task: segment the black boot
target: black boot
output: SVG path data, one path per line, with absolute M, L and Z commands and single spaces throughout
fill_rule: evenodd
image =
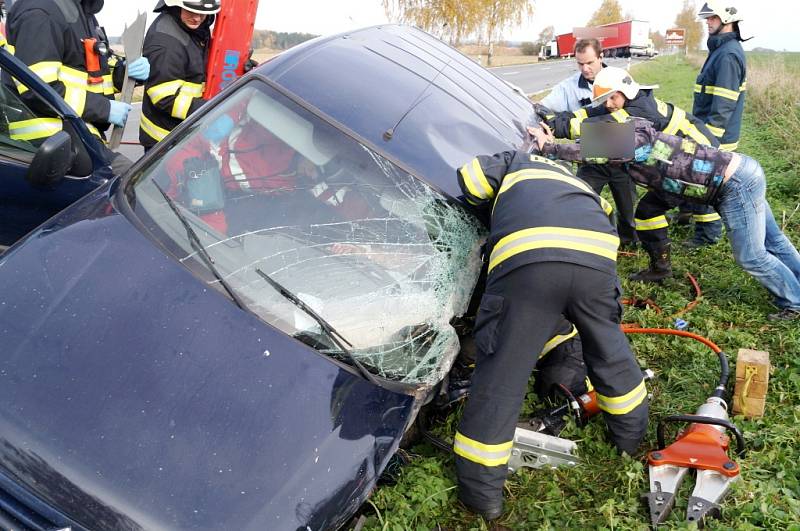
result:
M 670 243 L 653 247 L 649 246 L 644 247 L 649 256 L 650 262 L 649 268 L 630 275 L 629 279 L 634 281 L 649 282 L 659 282 L 672 276 L 670 256 Z

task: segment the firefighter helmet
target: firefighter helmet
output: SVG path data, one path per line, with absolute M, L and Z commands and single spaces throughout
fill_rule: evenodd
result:
M 718 0 L 707 0 L 699 11 L 697 16 L 701 19 L 706 19 L 715 15 L 719 17 L 723 25 L 741 21 L 744 20 L 737 8 L 730 5 L 730 0 L 726 0 L 722 1 Z
M 626 98 L 631 99 L 636 97 L 640 89 L 651 89 L 658 88 L 658 85 L 639 85 L 626 70 L 618 67 L 605 67 L 597 74 L 593 83 L 593 93 L 592 102 L 593 106 L 598 106 L 603 103 L 617 91 L 622 92 Z
M 219 12 L 221 5 L 221 0 L 159 0 L 159 1 L 154 11 L 158 12 L 170 6 L 179 7 L 191 12 L 206 15 L 213 15 Z

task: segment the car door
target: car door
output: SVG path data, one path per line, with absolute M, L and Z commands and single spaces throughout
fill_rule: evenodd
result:
M 58 94 L 5 49 L 0 49 L 0 69 L 3 81 L 0 85 L 0 252 L 37 226 L 105 181 L 110 175 L 100 151 L 100 141 L 91 135 L 80 119 Z M 60 117 L 64 129 L 72 136 L 72 149 L 75 155 L 75 161 L 66 178 L 49 187 L 40 187 L 30 184 L 27 178 L 30 165 L 44 139 L 33 140 L 25 138 L 24 134 L 11 134 L 9 124 L 35 120 L 45 115 L 22 102 L 18 87 L 25 87 L 37 100 L 36 108 L 45 109 L 48 116 Z

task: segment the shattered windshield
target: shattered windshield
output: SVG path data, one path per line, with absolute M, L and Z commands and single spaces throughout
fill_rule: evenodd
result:
M 210 275 L 204 280 L 212 285 L 224 280 L 249 309 L 265 321 L 323 353 L 346 362 L 346 358 L 320 324 L 266 281 L 264 274 L 277 282 L 320 316 L 350 345 L 351 354 L 373 374 L 410 383 L 433 383 L 443 378 L 458 351 L 458 337 L 449 322 L 464 313 L 479 273 L 479 247 L 484 231 L 471 215 L 420 180 L 264 84 L 254 81 L 243 87 L 199 121 L 160 158 L 156 157 L 134 180 L 127 197 L 150 218 L 154 236 L 170 241 L 168 246 L 189 269 L 208 268 L 187 233 L 186 221 L 209 255 L 218 278 Z

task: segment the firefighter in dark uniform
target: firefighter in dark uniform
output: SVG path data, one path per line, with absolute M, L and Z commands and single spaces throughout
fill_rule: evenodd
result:
M 124 126 L 130 108 L 129 104 L 114 100 L 114 93 L 121 88 L 125 73 L 124 60 L 110 53 L 107 36 L 95 17 L 104 5 L 104 0 L 25 0 L 13 4 L 9 12 L 6 28 L 9 46 L 16 57 L 28 65 L 31 70 L 53 87 L 86 123 L 90 131 L 101 139 L 105 138 L 103 132 L 111 125 Z M 19 94 L 23 102 L 37 114 L 38 118 L 9 123 L 11 138 L 33 142 L 42 141 L 62 129 L 62 122 L 51 109 L 25 87 L 4 74 L 4 83 Z M 128 76 L 141 81 L 146 80 L 150 69 L 147 59 L 141 58 L 128 65 Z M 106 154 L 116 175 L 132 164 L 126 157 L 108 150 Z
M 220 0 L 159 0 L 154 10 L 159 15 L 148 30 L 144 42 L 143 53 L 151 62 L 151 75 L 145 87 L 139 136 L 140 142 L 147 151 L 164 138 L 167 134 L 201 106 L 206 101 L 202 98 L 206 76 L 206 63 L 211 34 L 210 28 L 220 8 Z
M 642 373 L 619 326 L 622 310 L 615 266 L 619 239 L 604 207 L 609 206 L 586 183 L 555 162 L 524 152 L 506 152 L 491 156 L 479 156 L 458 170 L 458 180 L 467 201 L 477 208 L 491 209 L 490 234 L 485 247 L 489 256 L 487 285 L 477 313 L 474 335 L 478 352 L 471 390 L 454 442 L 460 501 L 471 510 L 490 520 L 502 515 L 502 493 L 516 425 L 531 373 L 546 344 L 559 334 L 565 317 L 574 324 L 582 340 L 587 368 L 616 447 L 633 454 L 646 432 L 648 404 Z
M 705 123 L 709 130 L 719 139 L 721 151 L 737 151 L 745 100 L 746 80 L 746 63 L 739 26 L 742 17 L 729 1 L 712 1 L 705 2 L 697 16 L 706 21 L 709 35 L 707 42 L 709 54 L 697 78 L 694 89 L 693 114 Z M 695 222 L 695 236 L 684 244 L 690 247 L 697 247 L 716 242 L 721 236 L 722 224 L 717 213 L 712 208 L 700 206 L 691 209 L 692 218 Z
M 585 121 L 625 121 L 632 117 L 644 118 L 652 122 L 655 129 L 670 134 L 690 139 L 700 145 L 718 146 L 719 142 L 700 120 L 675 105 L 658 100 L 652 93 L 654 86 L 639 85 L 628 72 L 619 67 L 607 67 L 597 75 L 593 91 L 593 106 L 580 113 L 557 113 L 546 117 L 555 137 L 575 139 L 580 136 L 581 124 Z M 668 222 L 665 212 L 679 205 L 676 197 L 650 190 L 641 199 L 636 209 L 635 218 L 637 234 L 650 259 L 649 268 L 633 274 L 630 278 L 635 281 L 656 282 L 671 276 L 670 241 L 668 234 Z

